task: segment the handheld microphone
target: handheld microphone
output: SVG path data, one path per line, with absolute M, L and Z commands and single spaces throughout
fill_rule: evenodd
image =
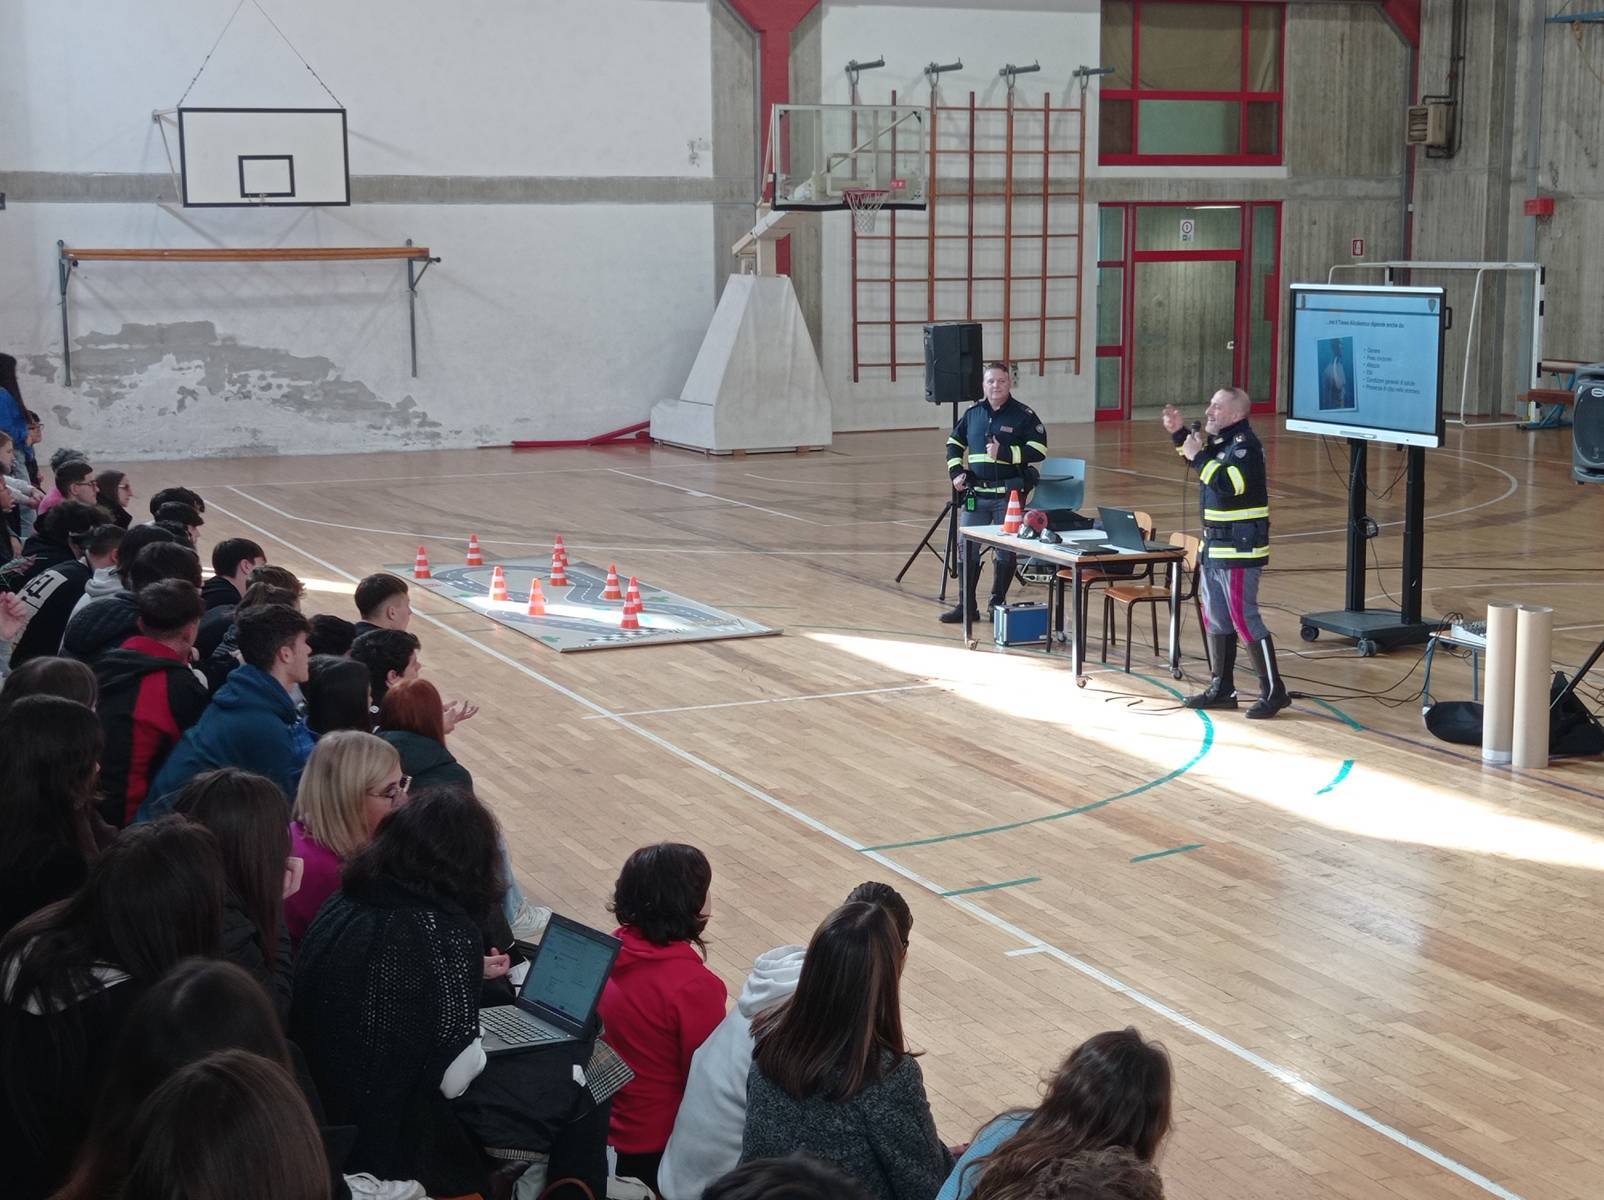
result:
M 1192 420 L 1189 425 L 1190 432 L 1194 434 L 1201 434 L 1203 427 L 1203 422 L 1196 420 Z

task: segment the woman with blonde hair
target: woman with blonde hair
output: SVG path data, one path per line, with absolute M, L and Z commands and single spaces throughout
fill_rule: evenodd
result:
M 285 920 L 292 942 L 297 945 L 321 906 L 339 887 L 343 866 L 368 845 L 381 819 L 405 802 L 410 781 L 402 772 L 400 757 L 390 744 L 366 732 L 339 729 L 324 736 L 313 749 L 299 782 L 290 829 L 293 856 L 304 860 L 301 887 L 285 901 Z

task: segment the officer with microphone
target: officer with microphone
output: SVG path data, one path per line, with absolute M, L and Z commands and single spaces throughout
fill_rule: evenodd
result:
M 1222 388 L 1213 394 L 1202 422 L 1188 426 L 1175 406 L 1166 406 L 1162 420 L 1179 453 L 1199 477 L 1204 542 L 1199 565 L 1202 602 L 1214 673 L 1205 691 L 1183 701 L 1193 709 L 1236 709 L 1238 705 L 1234 679 L 1234 665 L 1239 639 L 1248 644 L 1260 676 L 1260 694 L 1245 715 L 1250 719 L 1269 719 L 1291 703 L 1277 666 L 1274 645 L 1258 606 L 1259 583 L 1269 552 L 1269 510 L 1264 450 L 1249 423 L 1251 401 L 1241 388 Z

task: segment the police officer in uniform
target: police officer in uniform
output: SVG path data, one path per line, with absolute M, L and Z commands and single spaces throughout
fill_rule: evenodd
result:
M 1181 455 L 1198 474 L 1204 534 L 1199 570 L 1203 610 L 1210 644 L 1213 676 L 1206 690 L 1185 700 L 1185 706 L 1196 709 L 1237 709 L 1234 671 L 1238 639 L 1247 643 L 1255 659 L 1260 681 L 1260 696 L 1244 715 L 1251 719 L 1269 719 L 1291 702 L 1277 667 L 1274 645 L 1258 606 L 1259 583 L 1269 552 L 1269 514 L 1265 459 L 1262 446 L 1249 423 L 1250 399 L 1240 388 L 1222 388 L 1211 397 L 1201 433 L 1187 429 L 1181 413 L 1171 405 L 1164 408 L 1163 423 Z
M 1033 465 L 1047 457 L 1045 427 L 1034 411 L 1010 395 L 1010 372 L 1004 363 L 988 363 L 983 378 L 984 398 L 974 403 L 960 418 L 946 442 L 947 465 L 953 489 L 958 495 L 960 526 L 1002 525 L 1011 491 L 1019 491 L 1022 503 L 1038 477 Z M 964 585 L 960 602 L 938 618 L 943 623 L 963 622 L 966 605 L 972 620 L 979 617 L 976 594 L 980 565 L 978 543 L 965 542 Z M 1003 604 L 1015 569 L 1016 554 L 994 549 L 993 578 L 988 609 Z

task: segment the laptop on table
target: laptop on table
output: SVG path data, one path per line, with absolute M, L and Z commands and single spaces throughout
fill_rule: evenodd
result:
M 1101 535 L 1105 540 L 1086 539 L 1064 544 L 1063 549 L 1072 554 L 1140 553 L 1173 549 L 1167 544 L 1145 540 L 1132 510 L 1099 506 L 1098 512 L 1102 526 Z
M 507 1054 L 582 1040 L 590 1036 L 595 1010 L 621 945 L 618 939 L 554 913 L 512 1005 L 500 1005 L 480 1010 L 483 1049 L 487 1055 Z

